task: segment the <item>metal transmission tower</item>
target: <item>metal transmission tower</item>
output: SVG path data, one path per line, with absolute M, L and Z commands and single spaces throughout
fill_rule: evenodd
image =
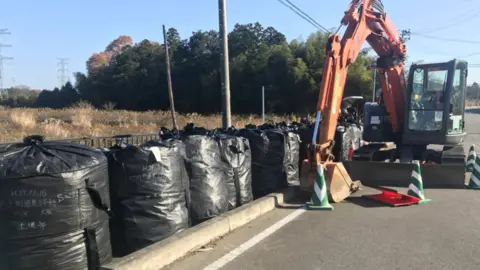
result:
M 4 89 L 3 84 L 3 77 L 4 79 L 3 70 L 3 62 L 6 60 L 14 60 L 12 59 L 14 58 L 10 57 L 3 56 L 2 51 L 1 49 L 7 47 L 12 47 L 11 45 L 5 44 L 0 43 L 0 95 L 4 95 L 8 94 L 6 90 Z M 12 33 L 8 32 L 8 29 L 0 29 L 0 35 L 8 35 Z
M 59 69 L 58 68 L 59 75 L 58 75 L 60 86 L 60 88 L 64 86 L 66 82 L 70 81 L 69 80 L 68 71 L 68 58 L 56 58 L 58 59 L 58 63 Z

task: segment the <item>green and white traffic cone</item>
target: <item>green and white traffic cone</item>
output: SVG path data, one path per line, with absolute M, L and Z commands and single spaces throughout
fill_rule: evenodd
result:
M 471 175 L 469 183 L 467 187 L 471 189 L 480 189 L 480 156 L 476 156 L 475 163 L 474 161 L 473 167 L 473 171 Z
M 423 182 L 421 174 L 421 170 L 420 166 L 419 161 L 415 160 L 416 161 L 413 161 L 414 165 L 414 169 L 412 170 L 411 181 L 407 194 L 414 197 L 418 198 L 420 200 L 419 204 L 423 204 L 432 201 L 429 199 L 425 198 L 423 186 Z
M 307 209 L 318 210 L 333 210 L 333 208 L 330 204 L 328 198 L 327 188 L 325 178 L 323 167 L 320 163 L 317 167 L 313 193 L 312 192 L 311 202 L 307 204 Z
M 472 145 L 469 150 L 469 154 L 467 158 L 466 167 L 466 171 L 469 172 L 473 172 L 474 165 L 476 158 L 475 145 Z

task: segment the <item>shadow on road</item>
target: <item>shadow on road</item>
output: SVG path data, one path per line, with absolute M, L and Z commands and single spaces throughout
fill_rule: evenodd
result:
M 303 195 L 300 191 L 296 190 L 296 196 L 293 197 L 286 200 L 285 200 L 283 204 L 276 204 L 276 207 L 282 209 L 297 209 L 305 205 L 305 203 L 309 201 L 308 197 L 307 199 L 304 193 Z
M 352 197 L 345 199 L 344 203 L 350 203 L 366 208 L 372 208 L 389 207 L 389 206 L 382 204 L 366 198 L 360 197 Z M 308 202 L 306 201 L 298 198 L 294 200 L 287 201 L 283 204 L 278 204 L 277 203 L 276 208 L 283 209 L 297 209 L 303 206 Z M 335 202 L 331 204 L 335 207 Z
M 371 208 L 390 207 L 388 206 L 380 203 L 373 200 L 362 197 L 350 197 L 344 200 L 347 202 L 352 203 L 359 206 L 366 208 Z
M 298 190 L 295 190 L 296 196 L 292 197 L 287 200 L 285 200 L 283 204 L 276 203 L 276 208 L 283 209 L 297 209 L 303 206 L 308 202 L 309 202 L 311 198 L 311 194 L 307 192 L 302 192 Z M 345 199 L 342 203 L 350 203 L 355 204 L 362 207 L 368 208 L 389 207 L 388 205 L 382 204 L 370 199 L 359 196 L 354 195 Z

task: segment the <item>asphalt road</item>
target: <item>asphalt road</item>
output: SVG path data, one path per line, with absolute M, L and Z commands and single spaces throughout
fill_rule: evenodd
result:
M 220 240 L 182 259 L 165 269 L 176 270 L 204 269 L 214 263 L 222 263 L 222 267 L 211 267 L 210 270 L 223 269 L 235 270 L 288 269 L 410 269 L 480 269 L 480 258 L 477 254 L 480 246 L 480 216 L 478 211 L 480 204 L 480 191 L 464 190 L 426 190 L 426 196 L 433 201 L 428 204 L 396 208 L 385 207 L 359 197 L 364 194 L 377 193 L 367 188 L 342 203 L 334 204 L 335 210 L 331 212 L 315 211 L 302 211 L 299 216 L 273 232 L 270 227 L 293 213 L 298 213 L 301 204 L 291 204 L 273 211 L 253 221 Z M 480 110 L 466 115 L 466 123 L 469 134 L 466 143 L 466 149 L 473 143 L 480 144 Z M 266 232 L 272 233 L 265 238 L 255 241 L 260 236 Z

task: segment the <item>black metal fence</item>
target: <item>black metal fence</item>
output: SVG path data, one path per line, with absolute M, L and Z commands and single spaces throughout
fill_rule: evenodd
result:
M 61 139 L 47 140 L 50 141 L 60 141 L 73 142 L 86 145 L 97 148 L 107 148 L 119 143 L 123 143 L 136 145 L 144 143 L 151 140 L 159 139 L 159 134 L 137 134 L 133 135 L 119 135 L 108 137 L 85 137 L 77 138 Z M 1 144 L 7 144 L 6 142 Z

